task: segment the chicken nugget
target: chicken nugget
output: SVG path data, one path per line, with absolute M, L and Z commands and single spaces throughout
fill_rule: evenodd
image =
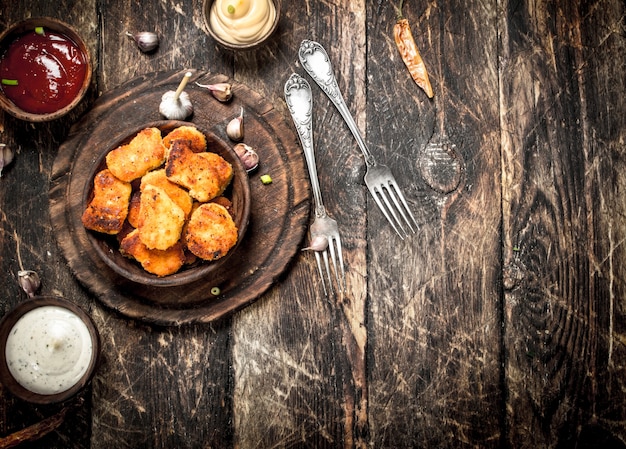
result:
M 128 182 L 141 177 L 149 171 L 162 165 L 165 160 L 165 153 L 166 149 L 161 137 L 161 131 L 157 128 L 147 128 L 142 130 L 127 144 L 119 147 L 109 152 L 106 157 L 107 166 L 115 176 L 124 181 Z
M 216 203 L 207 203 L 199 206 L 192 214 L 189 220 L 184 238 L 187 247 L 190 252 L 202 259 L 211 261 L 216 260 L 226 255 L 231 248 L 236 244 L 238 236 L 238 230 L 232 218 L 226 209 L 222 206 Z
M 205 152 L 203 153 L 198 153 L 199 156 L 209 162 L 212 173 L 216 180 L 219 193 L 213 197 L 221 195 L 226 189 L 232 180 L 234 172 L 231 164 L 228 162 L 221 156 L 216 153 L 210 152 Z
M 233 212 L 232 208 L 233 204 L 231 200 L 224 196 L 218 196 L 211 200 L 210 201 L 221 205 L 226 208 L 228 212 L 233 216 Z
M 162 277 L 168 275 L 176 273 L 183 265 L 186 259 L 182 244 L 179 242 L 165 250 L 149 249 L 141 240 L 139 234 L 139 230 L 135 229 L 126 236 L 120 243 L 120 252 L 126 257 L 132 258 L 139 262 L 145 271 Z
M 215 153 L 193 153 L 187 142 L 178 140 L 173 142 L 165 165 L 166 175 L 169 180 L 187 189 L 191 197 L 201 202 L 206 202 L 222 194 L 233 178 L 233 170 L 231 164 Z
M 121 230 L 128 213 L 130 197 L 132 189 L 130 183 L 122 181 L 115 177 L 107 168 L 95 174 L 94 181 L 93 197 L 82 215 L 81 219 L 84 226 L 88 229 L 107 234 L 116 234 Z
M 164 169 L 160 169 L 149 172 L 141 178 L 141 184 L 140 189 L 144 190 L 146 185 L 151 185 L 162 188 L 167 194 L 184 212 L 186 218 L 190 215 L 192 207 L 193 201 L 191 197 L 187 191 L 178 185 L 170 181 L 167 177 Z
M 141 193 L 137 190 L 133 190 L 130 199 L 127 218 L 128 223 L 134 228 L 137 228 L 138 224 L 138 221 L 140 205 Z
M 163 142 L 166 148 L 170 148 L 174 140 L 184 140 L 188 141 L 191 150 L 196 153 L 207 151 L 207 143 L 205 135 L 195 127 L 184 125 L 186 126 L 181 126 L 173 130 L 163 138 Z
M 182 229 L 185 222 L 185 213 L 167 194 L 164 190 L 158 187 L 147 184 L 141 193 L 140 208 L 138 220 L 138 228 L 141 241 L 150 249 L 155 249 L 164 250 L 175 244 L 180 238 Z

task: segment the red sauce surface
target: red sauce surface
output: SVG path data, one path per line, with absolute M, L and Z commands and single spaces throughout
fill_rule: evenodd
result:
M 44 35 L 39 35 L 33 31 L 22 35 L 12 42 L 3 53 L 0 60 L 0 78 L 5 79 L 18 80 L 18 86 L 5 85 L 1 84 L 1 88 L 9 99 L 24 111 L 38 114 L 54 112 L 70 104 L 77 96 L 82 86 L 87 70 L 87 63 L 85 55 L 74 42 L 65 35 L 45 30 Z

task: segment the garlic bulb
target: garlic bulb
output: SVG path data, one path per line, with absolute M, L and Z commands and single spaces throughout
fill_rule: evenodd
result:
M 244 135 L 243 112 L 243 108 L 242 106 L 240 115 L 232 119 L 228 124 L 226 130 L 228 137 L 232 140 L 237 142 L 243 140 Z
M 2 169 L 13 161 L 14 155 L 14 153 L 12 149 L 4 144 L 0 144 L 0 178 L 2 175 Z
M 157 33 L 144 31 L 134 34 L 126 31 L 126 35 L 130 37 L 134 40 L 138 47 L 142 52 L 147 53 L 154 50 L 158 47 L 159 43 L 159 39 Z
M 243 143 L 240 143 L 234 146 L 234 150 L 238 156 L 247 172 L 251 172 L 258 167 L 259 157 L 257 153 L 253 148 L 248 145 Z
M 168 91 L 163 95 L 159 109 L 160 113 L 168 119 L 173 120 L 183 120 L 193 113 L 193 106 L 190 100 L 188 93 L 183 91 L 189 79 L 192 75 L 192 72 L 187 72 L 178 87 L 177 91 Z
M 233 96 L 231 83 L 224 83 L 210 84 L 208 85 L 204 84 L 194 83 L 200 87 L 208 89 L 211 93 L 218 101 L 223 102 L 228 102 Z

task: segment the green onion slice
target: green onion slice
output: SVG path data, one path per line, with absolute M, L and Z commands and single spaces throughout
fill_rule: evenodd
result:
M 228 5 L 227 10 L 228 13 L 230 14 L 234 14 L 235 12 L 235 7 L 232 5 Z
M 16 86 L 18 85 L 18 80 L 16 79 L 2 79 L 1 82 L 3 85 Z
M 35 27 L 35 33 L 40 35 L 44 35 L 44 28 L 41 26 L 37 26 L 39 27 Z

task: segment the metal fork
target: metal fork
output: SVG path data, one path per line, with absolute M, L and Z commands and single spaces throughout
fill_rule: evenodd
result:
M 305 39 L 301 44 L 299 51 L 299 58 L 304 68 L 331 100 L 338 110 L 354 136 L 364 157 L 367 169 L 364 179 L 366 185 L 380 209 L 398 235 L 403 239 L 408 235 L 408 230 L 404 228 L 406 225 L 413 234 L 419 227 L 405 199 L 390 170 L 387 166 L 377 163 L 361 136 L 356 124 L 345 103 L 338 86 L 329 57 L 324 48 L 319 43 Z
M 314 250 L 318 269 L 322 282 L 325 295 L 328 296 L 328 291 L 333 295 L 332 279 L 329 262 L 329 252 L 335 274 L 338 290 L 344 291 L 345 275 L 341 242 L 336 221 L 329 217 L 323 204 L 317 173 L 313 144 L 312 123 L 312 95 L 310 86 L 306 80 L 294 72 L 287 81 L 284 87 L 285 98 L 302 144 L 313 192 L 315 205 L 315 218 L 310 228 L 311 240 L 311 245 L 308 249 Z M 329 287 L 327 291 L 324 273 L 322 266 L 322 258 Z

